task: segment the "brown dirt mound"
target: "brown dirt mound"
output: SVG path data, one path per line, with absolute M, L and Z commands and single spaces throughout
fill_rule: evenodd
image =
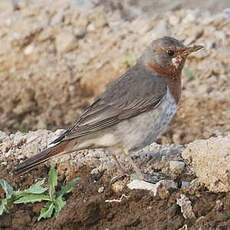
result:
M 142 190 L 131 190 L 124 188 L 122 192 L 114 192 L 110 183 L 111 176 L 105 175 L 96 179 L 89 176 L 90 169 L 82 168 L 76 175 L 81 177 L 79 186 L 76 187 L 72 195 L 68 197 L 67 205 L 62 210 L 57 218 L 54 217 L 50 219 L 36 222 L 43 204 L 34 204 L 11 206 L 11 214 L 5 214 L 0 217 L 0 229 L 68 229 L 72 230 L 77 229 L 149 229 L 153 230 L 178 229 L 186 229 L 185 225 L 190 229 L 228 229 L 230 222 L 230 212 L 229 193 L 217 194 L 212 193 L 201 187 L 193 188 L 182 188 L 178 190 L 173 190 L 166 196 L 158 196 L 154 197 L 152 193 Z M 1 166 L 1 177 L 8 179 L 11 184 L 18 188 L 26 188 L 38 178 L 45 177 L 48 171 L 46 167 L 42 167 L 38 170 L 35 170 L 26 176 L 17 178 L 11 177 L 4 167 Z M 195 218 L 191 220 L 184 218 L 179 207 L 176 203 L 177 198 L 179 198 L 181 194 L 185 194 L 191 201 Z M 105 188 L 102 192 L 98 192 L 101 187 Z M 126 196 L 119 202 L 123 193 Z M 105 200 L 116 200 L 118 201 L 107 202 Z M 0 196 L 3 197 L 3 191 L 0 191 Z

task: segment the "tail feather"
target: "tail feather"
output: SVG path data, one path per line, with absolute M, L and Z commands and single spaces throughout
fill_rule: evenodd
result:
M 14 168 L 14 173 L 19 175 L 22 174 L 23 174 L 32 169 L 36 166 L 47 161 L 50 158 L 64 151 L 67 143 L 63 142 L 60 143 L 41 152 L 35 155 L 21 163 L 17 165 L 15 169 Z

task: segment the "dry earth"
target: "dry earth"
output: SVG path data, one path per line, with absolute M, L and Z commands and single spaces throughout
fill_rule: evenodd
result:
M 45 1 L 39 1 L 33 4 L 26 5 L 19 1 L 20 10 L 14 12 L 5 10 L 0 15 L 0 35 L 1 39 L 0 50 L 0 83 L 1 87 L 0 96 L 0 129 L 7 131 L 27 131 L 33 129 L 45 128 L 54 129 L 68 126 L 78 117 L 79 113 L 103 91 L 108 82 L 122 74 L 129 66 L 134 64 L 136 59 L 147 44 L 154 39 L 166 35 L 171 35 L 184 40 L 186 44 L 195 43 L 204 45 L 206 49 L 190 57 L 187 62 L 183 76 L 184 85 L 182 96 L 181 107 L 166 133 L 161 139 L 161 143 L 188 143 L 198 138 L 206 138 L 226 133 L 230 130 L 229 119 L 229 101 L 230 91 L 228 86 L 229 82 L 229 39 L 230 33 L 229 10 L 213 15 L 203 10 L 180 10 L 151 17 L 138 17 L 130 22 L 122 20 L 118 11 L 105 13 L 101 7 L 97 7 L 90 10 L 83 8 L 79 9 L 72 7 L 67 2 L 59 0 L 54 4 L 50 4 Z
M 180 108 L 167 131 L 158 139 L 158 143 L 186 144 L 200 138 L 206 139 L 212 137 L 228 135 L 230 128 L 230 58 L 230 9 L 213 13 L 204 9 L 181 9 L 177 7 L 167 12 L 141 15 L 135 11 L 128 12 L 128 17 L 124 17 L 124 8 L 119 8 L 115 3 L 107 5 L 103 3 L 88 7 L 80 7 L 72 1 L 68 2 L 63 0 L 51 1 L 40 0 L 32 2 L 20 0 L 14 10 L 9 1 L 1 1 L 0 9 L 0 129 L 6 133 L 0 133 L 0 170 L 0 178 L 6 178 L 16 188 L 25 188 L 38 178 L 47 177 L 48 165 L 53 164 L 58 170 L 60 183 L 78 176 L 82 178 L 79 186 L 69 198 L 67 204 L 58 218 L 37 222 L 37 217 L 42 205 L 36 204 L 29 206 L 12 207 L 11 214 L 0 217 L 0 229 L 182 229 L 229 229 L 230 211 L 228 176 L 230 162 L 217 174 L 202 172 L 202 168 L 215 170 L 215 167 L 222 167 L 221 155 L 215 154 L 225 152 L 224 160 L 228 160 L 228 152 L 220 150 L 219 143 L 225 143 L 216 138 L 214 142 L 217 149 L 209 156 L 210 162 L 219 162 L 213 169 L 205 164 L 206 154 L 203 147 L 186 155 L 185 166 L 179 173 L 174 166 L 183 161 L 181 157 L 182 146 L 154 146 L 133 157 L 147 173 L 152 173 L 161 171 L 178 184 L 176 189 L 164 189 L 155 196 L 145 190 L 129 190 L 125 184 L 129 183 L 124 180 L 121 192 L 110 185 L 110 178 L 116 173 L 111 160 L 103 151 L 77 154 L 64 158 L 62 162 L 53 161 L 24 177 L 16 178 L 10 173 L 13 167 L 22 157 L 31 155 L 45 147 L 60 131 L 54 133 L 44 130 L 28 133 L 29 130 L 66 128 L 79 116 L 80 112 L 100 94 L 111 80 L 117 77 L 133 64 L 145 46 L 155 39 L 165 35 L 175 36 L 186 44 L 200 44 L 205 46 L 204 50 L 189 57 L 183 72 L 183 90 Z M 183 202 L 191 208 L 189 218 L 183 211 Z M 119 199 L 123 194 L 128 196 L 120 202 L 105 202 L 105 200 Z M 225 190 L 212 189 L 224 184 Z M 102 194 L 98 192 L 101 187 L 105 188 Z M 199 182 L 189 183 L 198 177 Z M 202 161 L 196 153 L 202 153 Z M 12 134 L 18 130 L 24 133 Z M 162 152 L 158 158 L 153 157 Z M 0 197 L 5 195 L 0 191 Z

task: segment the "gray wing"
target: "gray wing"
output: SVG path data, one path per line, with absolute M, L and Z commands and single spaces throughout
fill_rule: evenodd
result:
M 136 116 L 141 113 L 156 108 L 160 104 L 167 91 L 167 86 L 163 78 L 155 74 L 151 71 L 143 68 L 140 66 L 136 65 L 115 81 L 108 87 L 104 94 L 91 105 L 85 111 L 72 127 L 68 129 L 52 143 L 57 143 L 61 141 L 69 140 L 90 134 L 118 123 L 126 119 Z

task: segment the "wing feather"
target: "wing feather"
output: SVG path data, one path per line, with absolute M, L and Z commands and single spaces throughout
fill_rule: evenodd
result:
M 59 137 L 53 143 L 64 141 L 84 136 L 114 125 L 126 119 L 129 119 L 142 113 L 156 108 L 159 106 L 166 94 L 167 86 L 163 78 L 151 72 L 149 72 L 145 69 L 141 71 L 140 67 L 133 67 L 108 87 L 104 94 L 91 105 L 85 111 L 72 127 L 68 129 Z

